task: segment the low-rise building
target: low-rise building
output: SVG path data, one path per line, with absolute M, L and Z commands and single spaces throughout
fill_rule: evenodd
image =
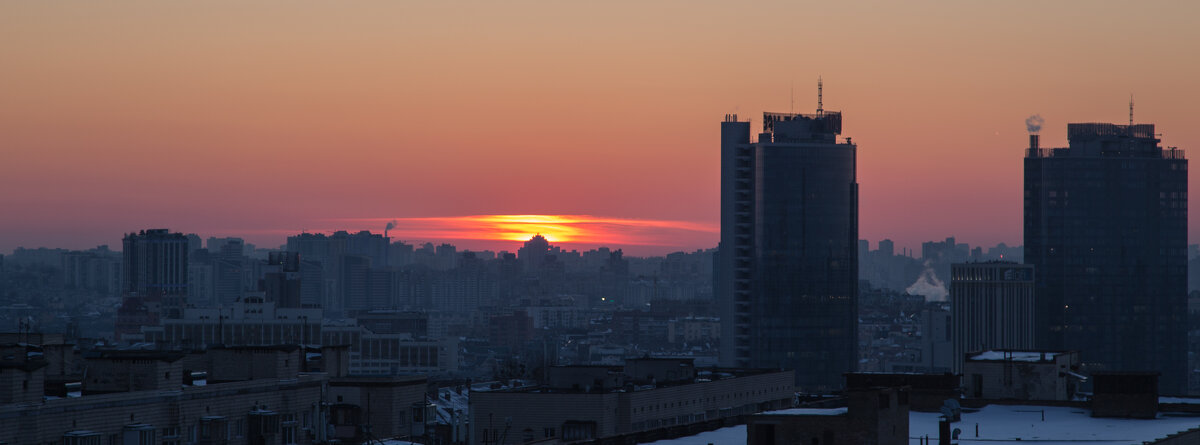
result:
M 948 400 L 958 400 L 961 396 L 960 380 L 958 375 L 948 373 L 934 374 L 912 373 L 877 373 L 864 372 L 846 374 L 847 389 L 866 389 L 880 387 L 909 388 L 909 409 L 913 411 L 932 412 L 939 412 Z
M 905 445 L 909 443 L 909 416 L 908 393 L 906 388 L 862 388 L 846 390 L 846 406 L 838 408 L 799 408 L 756 414 L 749 417 L 746 424 L 746 445 L 836 444 L 885 445 Z
M 636 435 L 662 429 L 681 427 L 791 406 L 794 395 L 794 371 L 713 369 L 695 370 L 689 360 L 669 359 L 638 359 L 627 361 L 624 367 L 551 367 L 550 384 L 493 390 L 473 390 L 469 397 L 471 444 L 518 444 L 541 440 L 568 442 Z
M 1108 417 L 1154 419 L 1158 415 L 1159 401 L 1158 386 L 1159 372 L 1098 372 L 1091 375 L 1093 388 L 1092 403 L 1092 417 Z
M 426 391 L 427 379 L 422 376 L 411 376 L 395 377 L 391 376 L 369 377 L 348 376 L 329 379 L 330 422 L 334 429 L 334 437 L 350 443 L 355 443 L 382 438 L 399 437 L 421 438 L 433 434 L 431 425 L 436 419 L 426 402 Z
M 1044 400 L 1070 400 L 1074 397 L 1079 383 L 1086 378 L 1077 373 L 1080 363 L 1079 353 L 1071 351 L 1000 350 L 986 350 L 967 354 L 964 364 L 963 381 L 964 392 L 966 397 L 989 399 Z

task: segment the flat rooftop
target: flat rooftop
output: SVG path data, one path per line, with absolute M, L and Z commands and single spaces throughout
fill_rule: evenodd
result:
M 961 422 L 952 423 L 951 428 L 961 429 L 959 443 L 1001 444 L 1006 443 L 1020 444 L 1033 442 L 1039 445 L 1138 444 L 1159 439 L 1172 434 L 1200 426 L 1200 414 L 1160 413 L 1157 419 L 1134 419 L 1092 418 L 1088 409 L 1065 407 L 1051 407 L 1028 405 L 990 405 L 975 411 L 964 410 Z M 653 445 L 686 445 L 731 444 L 738 445 L 746 443 L 746 426 L 739 425 L 679 438 L 652 442 Z M 919 438 L 930 437 L 932 443 L 937 443 L 939 413 L 910 412 L 910 444 L 919 444 Z M 773 414 L 803 415 L 803 408 L 764 413 Z M 820 415 L 823 410 L 817 409 L 812 415 Z M 979 436 L 975 435 L 975 426 L 979 425 Z M 1045 421 L 1041 420 L 1044 411 Z

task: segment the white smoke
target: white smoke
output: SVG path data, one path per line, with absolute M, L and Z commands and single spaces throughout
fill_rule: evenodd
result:
M 1039 114 L 1035 114 L 1026 119 L 1025 124 L 1026 122 L 1028 133 L 1038 133 L 1041 129 L 1045 121 Z
M 916 281 L 905 290 L 911 295 L 921 295 L 925 297 L 926 301 L 947 301 L 948 292 L 943 281 L 938 278 L 934 269 L 930 267 L 928 260 L 924 269 Z

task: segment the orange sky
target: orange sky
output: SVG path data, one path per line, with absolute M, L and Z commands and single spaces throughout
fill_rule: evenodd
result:
M 1200 7 L 1194 2 L 882 2 L 873 4 L 698 1 L 664 2 L 108 2 L 7 2 L 0 4 L 0 253 L 18 246 L 90 247 L 100 243 L 117 244 L 122 232 L 155 226 L 208 235 L 241 235 L 261 245 L 279 245 L 284 234 L 345 221 L 348 230 L 371 229 L 391 218 L 448 218 L 472 215 L 594 215 L 605 218 L 717 225 L 719 120 L 727 112 L 758 121 L 762 111 L 789 111 L 789 86 L 795 84 L 796 112 L 815 108 L 815 78 L 825 77 L 825 108 L 845 112 L 845 134 L 859 143 L 860 236 L 869 239 L 893 238 L 902 247 L 951 235 L 971 244 L 1021 243 L 1021 163 L 1025 117 L 1037 112 L 1046 118 L 1042 145 L 1064 145 L 1066 122 L 1126 122 L 1128 94 L 1135 94 L 1137 121 L 1156 123 L 1166 145 L 1199 148 L 1200 60 Z M 659 251 L 712 247 L 715 232 L 680 230 Z M 1200 241 L 1200 223 L 1192 223 L 1191 239 Z

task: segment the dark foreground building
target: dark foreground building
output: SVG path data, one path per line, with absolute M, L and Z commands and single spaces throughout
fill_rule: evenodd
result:
M 1187 388 L 1187 269 L 1187 163 L 1182 150 L 1160 148 L 1153 124 L 1126 125 L 1089 123 L 1068 125 L 1069 148 L 1041 149 L 1034 134 L 1025 159 L 1025 261 L 1036 267 L 1037 325 L 1038 346 L 1043 349 L 1078 350 L 1086 371 L 1161 371 L 1160 390 L 1168 394 L 1183 394 Z
M 756 143 L 750 141 L 750 124 L 728 115 L 722 125 L 722 227 L 716 288 L 722 315 L 722 362 L 725 366 L 795 369 L 797 386 L 803 391 L 828 391 L 842 388 L 843 374 L 856 369 L 858 266 L 858 186 L 856 182 L 856 146 L 847 140 L 840 144 L 836 139 L 841 131 L 841 113 L 819 111 L 815 114 L 764 113 L 763 128 Z

